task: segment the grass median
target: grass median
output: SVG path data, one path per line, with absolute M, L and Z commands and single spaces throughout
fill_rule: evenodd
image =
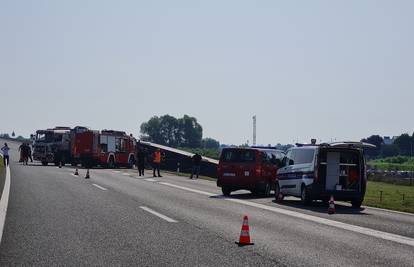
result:
M 414 186 L 404 186 L 372 181 L 368 181 L 367 190 L 364 201 L 364 205 L 374 207 L 406 212 L 414 213 Z

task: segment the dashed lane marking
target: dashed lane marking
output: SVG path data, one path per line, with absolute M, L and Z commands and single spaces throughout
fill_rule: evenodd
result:
M 149 208 L 144 206 L 140 206 L 140 208 L 160 218 L 168 222 L 172 223 L 176 223 L 179 222 L 169 217 L 155 211 Z
M 152 178 L 147 178 L 149 179 L 144 179 L 144 181 L 152 182 L 156 182 L 158 181 Z
M 99 185 L 93 183 L 92 185 L 104 191 L 107 191 L 107 189 Z

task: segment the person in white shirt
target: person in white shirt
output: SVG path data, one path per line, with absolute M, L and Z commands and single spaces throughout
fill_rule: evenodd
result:
M 9 164 L 9 152 L 10 148 L 8 146 L 6 142 L 3 147 L 1 149 L 3 156 L 3 158 L 4 166 L 8 166 Z

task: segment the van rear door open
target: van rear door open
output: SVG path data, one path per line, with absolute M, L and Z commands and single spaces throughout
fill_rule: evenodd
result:
M 327 152 L 327 160 L 326 181 L 326 190 L 335 190 L 337 184 L 339 184 L 340 166 L 340 153 L 338 152 Z

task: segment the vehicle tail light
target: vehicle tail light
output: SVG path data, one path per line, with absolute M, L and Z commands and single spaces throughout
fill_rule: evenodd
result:
M 261 176 L 262 170 L 261 166 L 259 165 L 260 166 L 256 166 L 255 170 L 256 176 Z

